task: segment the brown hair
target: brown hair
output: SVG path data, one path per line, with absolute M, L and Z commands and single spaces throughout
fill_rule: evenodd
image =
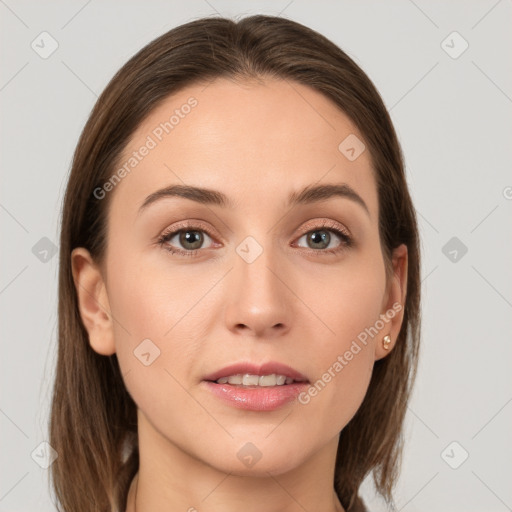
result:
M 52 485 L 62 511 L 72 512 L 125 510 L 129 484 L 139 468 L 136 405 L 125 388 L 116 355 L 100 356 L 89 345 L 87 332 L 81 320 L 72 273 L 70 252 L 77 247 L 86 247 L 99 265 L 103 262 L 107 242 L 106 233 L 109 199 L 98 200 L 92 192 L 113 175 L 121 154 L 137 127 L 162 100 L 189 85 L 222 77 L 234 79 L 259 79 L 267 77 L 295 81 L 321 92 L 349 116 L 363 136 L 372 160 L 379 198 L 379 233 L 388 279 L 392 271 L 390 258 L 392 249 L 403 243 L 408 247 L 408 282 L 403 325 L 393 350 L 383 359 L 376 361 L 368 391 L 357 413 L 341 432 L 336 463 L 334 487 L 344 508 L 355 507 L 361 482 L 372 470 L 376 489 L 391 504 L 392 490 L 398 475 L 402 446 L 402 426 L 409 396 L 416 373 L 420 335 L 420 262 L 419 239 L 415 213 L 406 182 L 402 152 L 391 120 L 375 87 L 365 73 L 339 48 L 322 35 L 296 22 L 278 17 L 257 15 L 235 21 L 218 17 L 198 19 L 170 30 L 144 47 L 117 72 L 97 101 L 78 142 L 63 203 L 60 247 L 58 356 L 50 419 L 50 443 L 59 455 L 51 468 Z

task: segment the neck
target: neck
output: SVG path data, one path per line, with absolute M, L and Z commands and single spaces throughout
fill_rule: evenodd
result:
M 131 483 L 128 495 L 126 512 L 143 512 L 142 507 L 137 509 L 138 480 L 139 474 L 137 473 Z M 336 494 L 334 492 L 333 501 L 333 507 L 325 510 L 331 510 L 334 512 L 345 512 L 345 510 L 342 506 Z M 189 508 L 187 512 L 198 512 L 193 508 Z
M 147 422 L 139 431 L 139 470 L 132 481 L 128 495 L 126 512 L 163 512 L 170 509 L 192 512 L 207 512 L 212 511 L 239 512 L 242 505 L 245 512 L 255 512 L 263 509 L 269 512 L 302 512 L 306 510 L 318 510 L 324 512 L 345 512 L 333 488 L 335 458 L 339 436 L 335 437 L 299 467 L 280 473 L 267 471 L 256 476 L 245 476 L 235 475 L 228 471 L 222 471 L 187 453 L 157 434 L 155 430 L 149 430 Z

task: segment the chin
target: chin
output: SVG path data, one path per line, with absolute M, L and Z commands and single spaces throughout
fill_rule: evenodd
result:
M 303 462 L 295 450 L 292 457 L 287 451 L 278 452 L 267 445 L 267 449 L 258 450 L 253 443 L 247 442 L 238 449 L 234 457 L 228 457 L 225 451 L 221 457 L 214 460 L 205 460 L 205 462 L 217 469 L 235 476 L 248 477 L 246 476 L 261 477 L 268 477 L 270 472 L 271 475 L 278 475 L 286 473 L 294 469 Z

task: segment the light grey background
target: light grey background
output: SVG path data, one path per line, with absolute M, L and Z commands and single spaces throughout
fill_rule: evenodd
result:
M 423 343 L 418 381 L 407 417 L 405 459 L 396 494 L 399 511 L 512 511 L 512 389 L 511 376 L 512 346 L 512 171 L 512 68 L 510 64 L 512 7 L 511 0 L 453 1 L 400 0 L 384 2 L 326 1 L 307 2 L 300 0 L 234 2 L 222 0 L 123 2 L 90 0 L 51 2 L 0 0 L 1 38 L 0 119 L 2 132 L 0 217 L 2 242 L 0 289 L 2 353 L 0 412 L 1 450 L 0 511 L 55 511 L 47 489 L 48 470 L 41 468 L 30 456 L 47 437 L 47 418 L 55 358 L 58 254 L 51 258 L 44 236 L 58 246 L 60 205 L 74 147 L 93 104 L 115 71 L 146 43 L 175 26 L 199 17 L 219 14 L 231 17 L 258 13 L 279 14 L 310 26 L 333 40 L 366 71 L 379 90 L 390 112 L 405 154 L 408 180 L 419 218 L 423 253 Z M 58 43 L 57 51 L 44 60 L 30 45 L 46 30 Z M 362 493 L 371 511 L 387 510 L 374 496 L 368 479 Z M 470 45 L 459 57 L 453 58 L 463 47 L 465 41 Z

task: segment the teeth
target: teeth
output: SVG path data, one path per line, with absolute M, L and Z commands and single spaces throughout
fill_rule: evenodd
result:
M 255 375 L 244 374 L 242 384 L 245 386 L 254 386 L 259 385 L 259 377 Z
M 219 378 L 216 382 L 220 384 L 228 383 L 233 385 L 256 386 L 266 387 L 287 385 L 293 383 L 295 379 L 280 375 L 273 374 L 261 376 L 248 374 L 238 374 L 233 376 Z
M 277 375 L 276 377 L 276 381 L 277 385 L 281 385 L 285 384 L 286 380 L 286 377 L 281 375 Z M 292 379 L 291 379 L 292 381 L 294 380 Z
M 241 385 L 243 380 L 243 376 L 241 375 L 234 375 L 236 376 L 232 376 L 228 377 L 228 383 L 233 384 Z

